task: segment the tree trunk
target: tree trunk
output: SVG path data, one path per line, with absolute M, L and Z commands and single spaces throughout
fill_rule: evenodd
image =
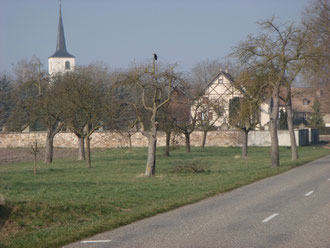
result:
M 155 176 L 156 162 L 156 153 L 157 135 L 157 122 L 154 122 L 153 124 L 149 138 L 148 152 L 148 156 L 145 174 L 145 176 L 152 177 L 150 176 Z
M 38 174 L 37 173 L 37 154 L 35 151 L 34 156 L 34 175 Z
M 85 137 L 86 153 L 86 158 L 87 168 L 91 168 L 91 159 L 90 144 L 90 138 L 88 135 Z
M 243 129 L 242 132 L 242 157 L 245 158 L 247 157 L 248 147 L 248 133 L 249 131 L 245 129 Z
M 132 134 L 129 133 L 128 135 L 129 143 L 129 148 L 131 152 L 132 150 Z
M 205 148 L 206 140 L 208 131 L 204 130 L 203 133 L 202 146 L 202 148 Z
M 54 137 L 53 133 L 51 129 L 48 129 L 47 132 L 46 140 L 45 153 L 45 163 L 52 163 L 53 159 L 53 141 Z
M 272 94 L 272 96 L 273 106 L 271 106 L 270 115 L 270 126 L 271 147 L 271 159 L 272 167 L 277 167 L 280 165 L 279 154 L 278 136 L 277 131 L 278 114 L 279 110 L 279 92 L 280 82 L 278 82 L 274 87 Z
M 48 125 L 47 132 L 45 150 L 45 163 L 52 163 L 53 159 L 53 142 L 55 135 L 59 132 L 63 125 L 61 122 L 56 121 Z
M 185 132 L 184 134 L 185 136 L 186 148 L 186 152 L 191 152 L 190 141 L 190 133 L 189 132 Z
M 85 150 L 84 137 L 80 136 L 78 136 L 78 160 L 83 160 L 87 159 L 85 157 Z
M 171 135 L 171 131 L 167 132 L 166 133 L 166 145 L 165 152 L 165 156 L 168 157 L 170 156 L 170 143 Z
M 287 120 L 288 127 L 290 138 L 291 150 L 291 154 L 292 160 L 296 160 L 299 158 L 298 153 L 298 151 L 296 143 L 294 128 L 293 123 L 293 113 L 292 108 L 291 93 L 291 89 L 288 89 L 288 100 L 286 104 Z M 292 86 L 287 86 L 290 87 Z

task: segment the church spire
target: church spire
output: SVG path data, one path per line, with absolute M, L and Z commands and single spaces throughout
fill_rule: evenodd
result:
M 70 57 L 74 58 L 74 56 L 73 56 L 67 52 L 65 40 L 63 24 L 62 18 L 61 3 L 59 6 L 59 21 L 58 26 L 57 41 L 57 45 L 55 53 L 51 56 L 49 57 L 60 57 L 64 58 L 66 57 Z

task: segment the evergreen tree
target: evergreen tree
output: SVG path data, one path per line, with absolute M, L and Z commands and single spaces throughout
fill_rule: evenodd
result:
M 11 97 L 12 87 L 11 82 L 7 75 L 1 75 L 0 78 L 0 130 L 2 129 L 10 115 L 12 108 Z
M 320 103 L 316 97 L 315 99 L 312 107 L 313 111 L 309 119 L 309 122 L 310 126 L 315 127 L 320 127 L 324 126 L 323 118 L 321 113 L 320 110 Z
M 288 130 L 287 115 L 287 113 L 283 111 L 283 109 L 280 110 L 279 124 L 278 127 L 279 125 L 279 130 Z

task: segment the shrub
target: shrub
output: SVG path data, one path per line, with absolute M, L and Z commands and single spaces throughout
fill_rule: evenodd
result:
M 195 160 L 191 161 L 178 161 L 178 162 L 171 170 L 172 172 L 177 173 L 210 173 L 211 170 L 210 169 L 211 165 L 203 161 L 199 160 Z

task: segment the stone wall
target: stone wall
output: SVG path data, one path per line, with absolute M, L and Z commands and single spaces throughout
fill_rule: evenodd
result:
M 6 148 L 29 147 L 36 139 L 40 147 L 44 146 L 46 136 L 46 132 L 30 132 L 26 133 L 0 133 L 0 148 Z M 104 148 L 127 147 L 129 146 L 129 141 L 128 136 L 117 132 L 94 132 L 91 137 L 91 148 Z M 238 131 L 210 131 L 207 137 L 206 146 L 241 146 L 241 133 Z M 54 141 L 54 147 L 71 148 L 76 148 L 78 145 L 77 137 L 72 133 L 66 132 L 61 132 L 56 135 Z M 269 131 L 251 131 L 249 134 L 249 146 L 270 146 L 270 138 Z M 148 144 L 148 140 L 140 132 L 136 132 L 131 138 L 133 148 L 134 147 L 146 147 Z M 203 134 L 201 131 L 196 131 L 191 134 L 191 146 L 201 146 Z M 284 146 L 290 146 L 290 141 L 288 131 L 279 130 L 279 145 Z M 165 134 L 162 132 L 158 132 L 158 139 L 157 146 L 165 146 Z M 185 146 L 185 140 L 183 135 L 179 135 L 175 136 L 176 145 Z M 298 140 L 298 134 L 296 130 L 296 137 Z

